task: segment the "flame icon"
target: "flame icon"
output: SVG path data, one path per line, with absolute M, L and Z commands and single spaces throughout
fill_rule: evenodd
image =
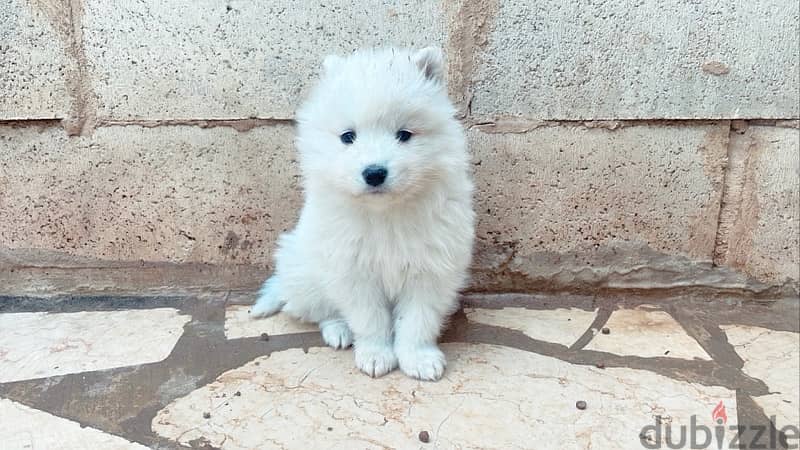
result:
M 727 415 L 725 407 L 721 400 L 717 405 L 712 412 L 712 417 L 715 422 L 720 425 L 726 424 L 727 420 Z

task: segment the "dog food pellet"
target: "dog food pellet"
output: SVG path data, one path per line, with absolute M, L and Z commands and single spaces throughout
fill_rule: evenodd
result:
M 577 409 L 581 410 L 585 410 L 587 408 L 587 404 L 586 402 L 581 400 L 581 401 L 576 402 L 576 405 Z
M 425 431 L 421 431 L 418 437 L 421 442 L 426 443 L 430 442 L 430 437 L 429 432 Z
M 203 418 L 205 419 L 209 419 L 211 416 L 212 415 L 208 412 L 204 412 L 203 414 Z
M 607 335 L 610 334 L 610 329 L 606 327 L 605 327 L 601 329 L 602 334 L 603 334 Z
M 234 396 L 238 396 L 237 397 L 241 396 L 241 392 L 240 391 L 236 391 L 234 394 Z
M 334 429 L 331 427 L 327 427 L 327 431 L 331 431 Z
M 600 362 L 596 364 L 596 367 L 600 369 L 604 369 L 605 368 L 605 364 L 601 362 Z
M 260 340 L 264 341 L 268 341 L 269 339 L 269 335 L 266 333 L 261 333 L 260 338 Z

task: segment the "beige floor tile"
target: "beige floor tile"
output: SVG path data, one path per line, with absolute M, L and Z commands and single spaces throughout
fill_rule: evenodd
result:
M 551 310 L 538 310 L 514 307 L 508 307 L 500 309 L 465 308 L 465 312 L 469 321 L 495 326 L 508 328 L 522 332 L 534 339 L 561 344 L 568 347 L 576 341 L 588 330 L 596 315 L 596 311 L 590 311 L 574 308 L 559 308 Z
M 758 327 L 738 325 L 727 325 L 722 327 L 731 343 L 745 363 L 743 369 L 746 374 L 764 381 L 772 394 L 754 397 L 755 401 L 761 406 L 767 416 L 776 416 L 776 429 L 788 425 L 800 426 L 800 334 L 790 332 L 776 331 Z
M 189 316 L 179 314 L 176 309 L 168 308 L 114 311 L 101 311 L 51 314 L 42 312 L 0 314 L 0 382 L 5 382 L 53 376 L 155 362 L 166 358 L 182 334 L 184 325 L 190 320 Z
M 7 399 L 0 399 L 0 449 L 7 450 L 80 450 L 91 449 L 114 450 L 148 450 L 145 446 L 130 442 L 120 437 L 106 433 L 90 427 L 83 427 L 78 423 L 37 410 Z
M 396 371 L 380 379 L 371 379 L 354 369 L 352 352 L 319 348 L 287 350 L 263 357 L 221 375 L 217 380 L 169 404 L 157 414 L 152 423 L 155 433 L 187 445 L 188 441 L 205 442 L 223 449 L 283 448 L 288 449 L 327 448 L 424 448 L 417 437 L 422 430 L 430 433 L 430 448 L 596 448 L 606 450 L 640 448 L 641 428 L 654 424 L 657 415 L 674 427 L 688 424 L 693 414 L 699 423 L 711 426 L 711 410 L 722 400 L 727 408 L 729 426 L 736 423 L 735 393 L 725 388 L 679 382 L 651 372 L 629 369 L 596 369 L 506 347 L 488 345 L 448 344 L 443 346 L 450 363 L 444 379 L 436 383 L 415 381 Z M 588 403 L 585 411 L 575 408 L 578 400 Z
M 711 360 L 709 356 L 699 344 L 693 338 L 689 336 L 680 324 L 666 312 L 644 306 L 634 309 L 621 309 L 614 311 L 604 327 L 609 329 L 609 334 L 604 334 L 599 330 L 595 330 L 596 334 L 585 348 L 589 350 L 594 350 L 623 355 L 645 357 L 667 357 L 674 358 Z
M 317 325 L 298 321 L 290 317 L 285 314 L 279 313 L 270 317 L 257 319 L 252 319 L 249 315 L 250 306 L 246 305 L 234 305 L 226 307 L 225 318 L 225 335 L 229 339 L 260 336 L 263 332 L 269 335 L 276 335 L 318 331 Z

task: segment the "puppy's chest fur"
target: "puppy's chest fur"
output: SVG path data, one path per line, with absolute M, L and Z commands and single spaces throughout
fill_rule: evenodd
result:
M 382 284 L 387 294 L 391 297 L 399 291 L 408 279 L 420 274 L 450 274 L 465 270 L 471 250 L 471 212 L 468 205 L 463 206 L 452 204 L 448 206 L 394 210 L 381 213 L 365 212 L 354 214 L 350 211 L 329 212 L 327 220 L 317 223 L 323 225 L 314 231 L 323 251 L 321 255 L 333 273 L 354 272 L 361 276 L 374 277 Z M 460 213 L 459 209 L 465 209 L 466 214 Z

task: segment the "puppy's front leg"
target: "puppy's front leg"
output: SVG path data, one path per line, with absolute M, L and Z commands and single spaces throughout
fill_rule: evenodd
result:
M 401 370 L 409 376 L 424 380 L 438 380 L 443 375 L 446 364 L 445 357 L 437 345 L 437 340 L 446 317 L 457 308 L 457 289 L 455 284 L 425 275 L 409 280 L 395 308 L 394 326 L 395 330 L 394 346 Z
M 340 303 L 340 310 L 347 322 L 355 337 L 354 348 L 355 361 L 360 370 L 373 377 L 379 377 L 391 371 L 397 367 L 397 359 L 394 353 L 392 343 L 392 323 L 391 312 L 387 302 L 380 290 L 368 282 L 347 288 Z

